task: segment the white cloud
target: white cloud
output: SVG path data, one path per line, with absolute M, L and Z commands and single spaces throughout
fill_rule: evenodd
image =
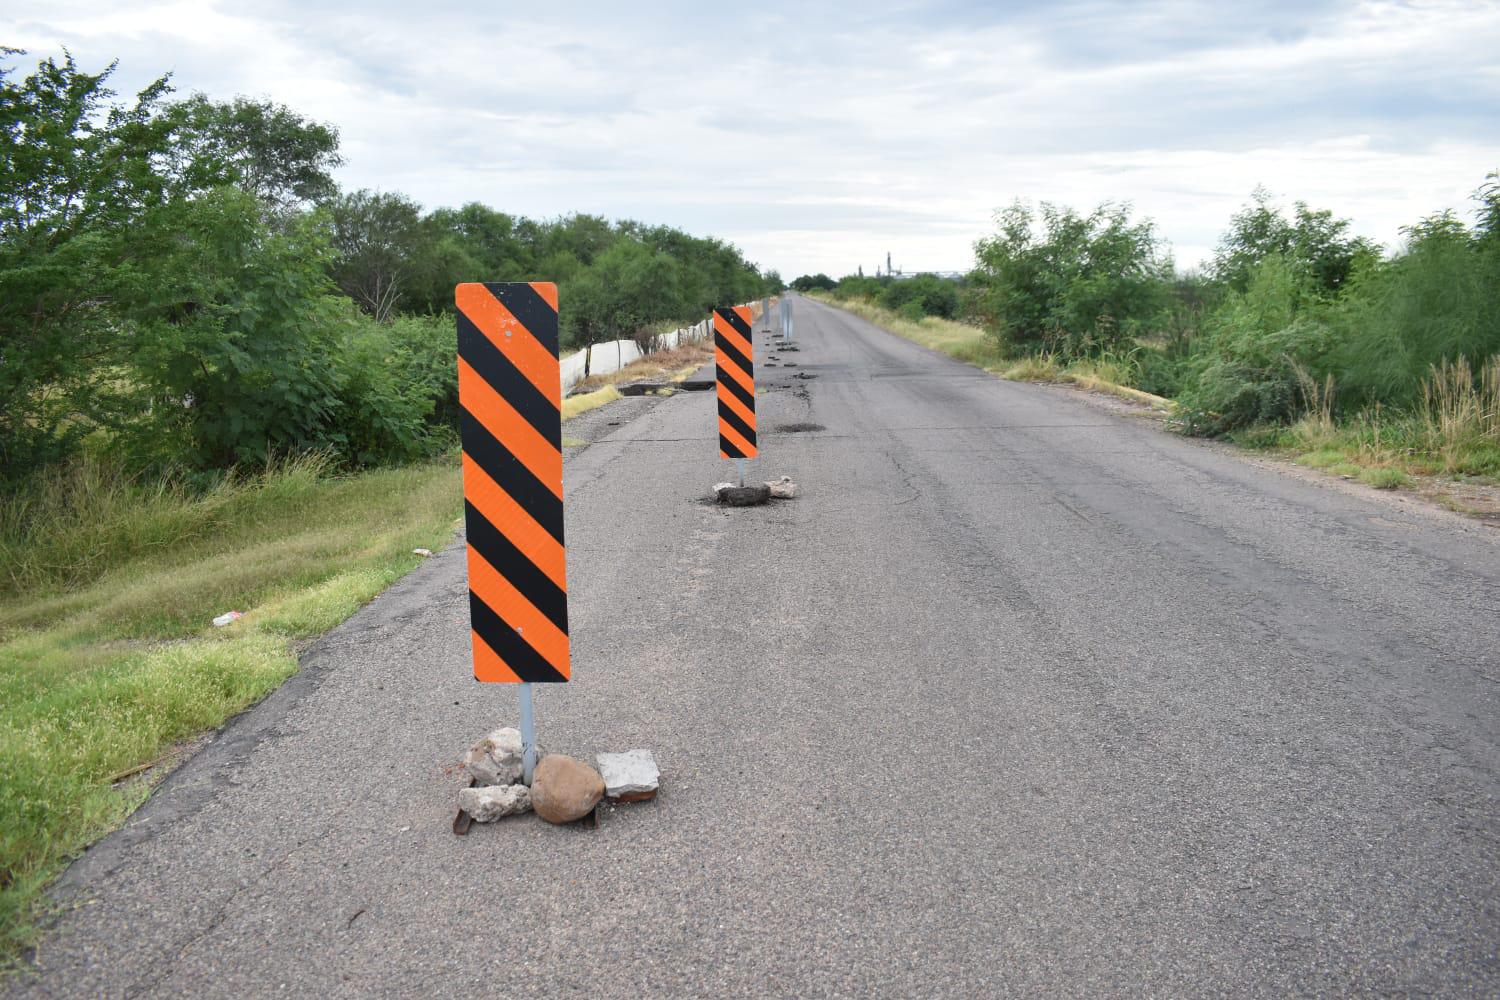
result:
M 872 268 L 888 249 L 908 267 L 963 268 L 993 209 L 1017 197 L 1086 206 L 1106 198 L 1127 200 L 1157 220 L 1184 265 L 1197 262 L 1256 184 L 1353 218 L 1357 232 L 1393 243 L 1401 226 L 1439 208 L 1465 209 L 1468 194 L 1500 161 L 1500 8 L 1486 3 L 1293 3 L 1265 8 L 1177 2 L 1016 6 L 1001 12 L 958 4 L 865 5 L 840 11 L 769 4 L 729 13 L 686 3 L 655 8 L 563 4 L 516 14 L 455 4 L 373 5 L 81 2 L 21 4 L 2 19 L 4 40 L 43 56 L 66 46 L 88 67 L 120 57 L 122 90 L 170 68 L 183 90 L 268 96 L 341 127 L 347 157 L 344 184 L 405 191 L 429 206 L 480 200 L 510 212 L 546 216 L 576 210 L 665 222 L 733 239 L 753 258 L 788 274 Z

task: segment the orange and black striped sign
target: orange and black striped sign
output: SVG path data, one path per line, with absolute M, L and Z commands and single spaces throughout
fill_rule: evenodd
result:
M 755 458 L 757 453 L 751 311 L 749 307 L 721 307 L 713 311 L 720 445 L 720 456 L 724 458 Z
M 559 338 L 556 285 L 537 283 L 465 283 L 456 287 L 460 416 L 472 647 L 475 678 L 488 682 L 561 682 L 570 679 L 570 666 L 565 565 Z

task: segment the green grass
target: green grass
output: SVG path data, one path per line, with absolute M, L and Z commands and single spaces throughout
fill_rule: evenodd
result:
M 1063 377 L 1063 368 L 1052 355 L 1036 354 L 1024 356 L 1014 364 L 1004 369 L 1001 375 L 1008 380 L 1037 382 L 1061 381 Z
M 0 863 L 0 963 L 13 959 L 34 935 L 43 889 L 70 857 L 123 821 L 149 794 L 150 777 L 118 781 L 261 699 L 298 669 L 292 642 L 320 634 L 336 625 L 421 561 L 412 548 L 438 549 L 451 538 L 461 507 L 459 464 L 450 457 L 434 463 L 338 477 L 316 457 L 283 464 L 261 475 L 229 479 L 204 494 L 172 482 L 138 484 L 102 463 L 85 461 L 48 476 L 0 503 Z M 210 618 L 231 609 L 246 615 L 227 628 L 213 629 Z
M 1362 469 L 1359 475 L 1360 480 L 1377 489 L 1396 489 L 1409 485 L 1410 479 L 1405 473 L 1398 469 L 1385 467 Z

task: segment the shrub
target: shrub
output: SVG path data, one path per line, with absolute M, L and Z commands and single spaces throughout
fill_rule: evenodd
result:
M 975 249 L 978 266 L 970 278 L 984 289 L 978 304 L 987 327 L 1004 342 L 1033 349 L 1044 349 L 1069 357 L 1087 356 L 1129 346 L 1136 337 L 1156 327 L 1167 305 L 1171 267 L 1151 222 L 1130 223 L 1128 206 L 1104 204 L 1086 217 L 1064 207 L 1043 203 L 1037 214 L 1019 201 L 997 214 L 998 234 L 977 241 Z
M 791 284 L 792 289 L 799 292 L 820 291 L 832 291 L 838 283 L 827 275 L 822 273 L 812 275 L 803 275 L 793 280 Z
M 1368 268 L 1351 282 L 1338 318 L 1344 334 L 1331 362 L 1349 403 L 1413 405 L 1420 401 L 1422 380 L 1432 368 L 1463 356 L 1480 361 L 1500 351 L 1500 255 L 1486 254 L 1482 236 L 1470 233 L 1459 221 L 1445 213 L 1407 230 L 1406 252 L 1386 263 Z
M 1318 317 L 1319 301 L 1305 276 L 1277 254 L 1254 265 L 1246 292 L 1233 294 L 1207 321 L 1207 329 L 1183 367 L 1180 418 L 1183 429 L 1192 434 L 1216 435 L 1257 422 L 1285 422 L 1301 411 L 1302 385 L 1309 372 L 1319 380 L 1326 373 L 1331 331 Z
M 881 297 L 881 303 L 889 309 L 903 313 L 908 304 L 915 304 L 921 315 L 932 315 L 951 320 L 958 311 L 959 299 L 957 286 L 954 282 L 940 278 L 932 274 L 920 274 L 911 278 L 893 281 L 887 285 Z
M 1230 226 L 1217 247 L 1213 264 L 1213 274 L 1231 289 L 1241 292 L 1247 290 L 1255 266 L 1271 255 L 1279 256 L 1312 285 L 1326 292 L 1336 292 L 1354 272 L 1360 260 L 1374 257 L 1378 251 L 1368 240 L 1348 235 L 1349 220 L 1335 219 L 1330 211 L 1310 209 L 1308 205 L 1299 201 L 1295 205 L 1290 221 L 1262 187 L 1254 192 L 1250 203 L 1232 218 Z

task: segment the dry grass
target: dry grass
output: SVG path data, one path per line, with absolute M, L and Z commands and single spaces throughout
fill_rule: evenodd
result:
M 571 395 L 563 400 L 562 411 L 562 420 L 566 421 L 621 398 L 621 393 L 611 384 L 590 392 Z
M 1413 488 L 1460 511 L 1490 516 L 1495 508 L 1500 477 L 1500 360 L 1493 359 L 1477 372 L 1462 358 L 1433 367 L 1423 383 L 1423 404 L 1414 411 L 1389 411 L 1377 406 L 1344 420 L 1335 420 L 1335 386 L 1331 379 L 1319 384 L 1305 375 L 1301 381 L 1305 415 L 1288 429 L 1235 436 L 1242 443 L 1278 451 L 1299 464 L 1363 482 L 1380 489 Z
M 1461 455 L 1478 446 L 1500 447 L 1500 356 L 1491 358 L 1476 374 L 1464 358 L 1434 366 L 1423 384 L 1424 407 L 1422 413 L 1422 425 L 1430 448 L 1444 457 L 1445 465 L 1458 465 Z

